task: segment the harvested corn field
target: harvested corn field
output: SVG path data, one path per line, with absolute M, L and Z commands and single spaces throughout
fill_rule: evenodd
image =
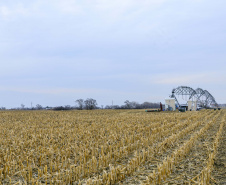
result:
M 225 138 L 225 130 L 226 110 L 205 110 L 197 112 L 191 112 L 181 113 L 177 112 L 171 113 L 164 112 L 156 113 L 148 113 L 143 110 L 95 110 L 93 111 L 2 111 L 0 113 L 0 180 L 1 184 L 85 184 L 89 185 L 94 184 L 194 184 L 225 184 L 225 149 L 224 145 L 221 141 Z

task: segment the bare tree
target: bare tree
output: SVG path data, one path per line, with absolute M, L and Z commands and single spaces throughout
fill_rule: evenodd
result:
M 44 108 L 39 104 L 37 104 L 36 107 L 36 109 L 40 110 Z
M 125 107 L 126 109 L 130 109 L 132 106 L 130 101 L 128 100 L 127 100 L 123 103 L 125 103 Z
M 96 100 L 95 100 L 91 98 L 87 98 L 84 102 L 85 103 L 85 107 L 87 110 L 91 110 L 96 108 L 97 107 L 97 103 Z
M 79 99 L 74 102 L 78 105 L 78 109 L 81 110 L 84 108 L 84 100 L 83 99 Z
M 25 106 L 24 104 L 21 104 L 21 108 L 22 110 L 26 107 Z
M 65 105 L 64 110 L 71 110 L 73 108 L 69 105 Z
M 140 106 L 141 105 L 137 102 L 135 101 L 131 101 L 133 102 L 130 102 L 130 108 L 135 109 L 139 108 Z

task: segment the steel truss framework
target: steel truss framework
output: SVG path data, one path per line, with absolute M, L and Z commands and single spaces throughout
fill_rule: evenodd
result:
M 172 95 L 170 95 L 171 98 L 175 98 L 176 103 L 180 106 L 180 104 L 177 98 L 177 96 L 182 95 L 182 97 L 184 96 L 188 96 L 188 100 L 195 100 L 197 101 L 197 105 L 203 107 L 207 108 L 212 107 L 218 107 L 218 105 L 214 97 L 206 90 L 204 90 L 200 88 L 197 88 L 195 91 L 193 88 L 186 86 L 180 86 L 178 87 L 173 89 L 172 91 Z

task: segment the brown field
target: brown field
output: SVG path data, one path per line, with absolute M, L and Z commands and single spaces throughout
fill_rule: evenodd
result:
M 96 110 L 92 111 L 0 111 L 0 184 L 85 184 L 89 185 L 106 184 L 193 184 L 226 184 L 226 173 L 225 134 L 226 110 L 204 110 L 197 112 L 191 112 L 181 113 L 177 112 L 171 113 L 164 112 L 156 113 L 148 113 L 143 110 Z

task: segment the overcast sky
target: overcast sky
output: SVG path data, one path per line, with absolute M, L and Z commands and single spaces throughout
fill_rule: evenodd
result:
M 200 87 L 209 91 L 215 98 L 218 103 L 226 103 L 226 0 L 220 0 L 118 0 L 0 0 L 0 106 L 10 107 L 19 107 L 22 103 L 27 107 L 38 104 L 45 106 L 70 105 L 75 105 L 74 100 L 81 98 L 93 98 L 97 100 L 99 106 L 113 103 L 122 105 L 126 99 L 141 103 L 145 101 L 158 102 L 163 101 L 171 92 L 172 88 L 182 85 L 186 85 L 195 88 Z

